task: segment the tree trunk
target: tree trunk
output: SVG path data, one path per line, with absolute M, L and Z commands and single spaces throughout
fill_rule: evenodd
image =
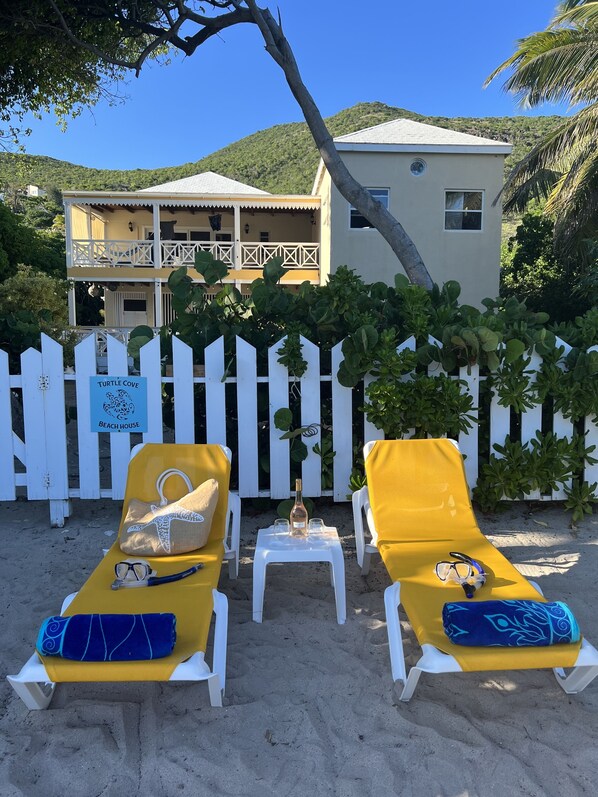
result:
M 434 284 L 414 243 L 398 220 L 376 200 L 372 199 L 371 193 L 353 178 L 340 156 L 316 104 L 303 82 L 293 53 L 280 24 L 275 21 L 268 9 L 258 8 L 254 0 L 247 0 L 247 4 L 264 39 L 267 51 L 283 71 L 287 82 L 302 111 L 307 124 L 325 165 L 335 186 L 344 198 L 377 229 L 388 243 L 401 263 L 410 281 L 430 290 Z

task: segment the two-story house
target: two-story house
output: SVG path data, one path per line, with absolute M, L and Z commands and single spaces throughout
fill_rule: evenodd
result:
M 332 183 L 325 166 L 320 161 L 311 195 L 275 195 L 210 172 L 133 192 L 64 192 L 68 279 L 93 283 L 104 294 L 106 327 L 132 327 L 142 323 L 158 327 L 172 319 L 171 299 L 166 280 L 174 267 L 193 266 L 196 250 L 208 250 L 230 267 L 226 281 L 235 283 L 241 290 L 261 274 L 263 264 L 278 254 L 290 272 L 283 278 L 286 284 L 323 284 L 339 265 L 349 265 L 368 282 L 384 281 L 390 284 L 402 269 L 390 247 L 368 221 L 349 205 Z M 496 199 L 503 184 L 504 157 L 511 152 L 511 145 L 403 119 L 399 119 L 336 138 L 336 146 L 352 174 L 395 214 L 415 242 L 434 281 L 458 280 L 462 286 L 462 301 L 473 304 L 498 293 L 502 210 Z M 74 291 L 70 293 L 70 321 L 76 326 Z M 201 277 L 191 268 L 189 275 L 201 282 Z

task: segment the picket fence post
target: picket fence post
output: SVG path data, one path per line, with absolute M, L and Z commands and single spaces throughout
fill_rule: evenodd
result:
M 16 483 L 14 461 L 14 448 L 12 415 L 10 382 L 8 356 L 6 352 L 0 349 L 0 486 L 0 501 L 12 501 L 16 499 Z
M 112 432 L 109 434 L 110 444 L 111 476 L 112 500 L 120 500 L 124 499 L 127 472 L 131 449 L 130 432 Z M 127 346 L 112 336 L 107 336 L 108 376 L 129 376 Z
M 21 355 L 24 427 L 25 431 L 26 473 L 27 496 L 31 500 L 49 500 L 51 527 L 62 527 L 70 512 L 68 481 L 63 355 L 62 346 L 43 333 L 41 339 L 42 353 L 30 348 Z
M 311 497 L 321 497 L 322 458 L 312 450 L 315 444 L 321 445 L 321 392 L 320 369 L 320 348 L 300 335 L 300 342 L 302 346 L 302 355 L 307 363 L 307 368 L 300 380 L 301 402 L 301 427 L 313 427 L 315 434 L 307 437 L 303 440 L 308 450 L 308 456 L 302 463 L 302 478 L 304 495 Z
M 471 429 L 460 432 L 458 438 L 459 447 L 464 457 L 464 465 L 470 490 L 473 490 L 477 483 L 479 466 L 479 365 L 475 364 L 469 367 L 462 367 L 459 371 L 459 377 L 466 385 L 466 392 L 472 397 L 473 407 L 471 414 L 473 418 Z
M 332 375 L 332 440 L 335 453 L 333 460 L 333 493 L 335 501 L 345 501 L 350 491 L 349 483 L 353 466 L 353 454 L 352 389 L 342 386 L 336 376 L 343 358 L 341 342 L 334 346 L 331 353 Z
M 90 379 L 97 374 L 96 359 L 96 342 L 95 335 L 91 334 L 81 341 L 75 348 L 76 397 L 77 407 L 77 433 L 79 457 L 78 465 L 79 479 L 79 498 L 84 499 L 100 499 L 99 437 L 98 433 L 91 432 Z
M 586 442 L 586 446 L 597 446 L 592 455 L 595 459 L 598 459 L 598 418 L 588 415 L 585 420 Z M 594 464 L 586 464 L 584 474 L 584 478 L 590 485 L 598 483 L 598 462 Z M 589 348 L 587 352 L 598 352 L 598 344 Z
M 175 443 L 195 443 L 194 393 L 192 349 L 174 335 L 172 341 L 173 363 L 174 409 L 175 427 Z
M 270 498 L 275 499 L 283 499 L 288 497 L 290 481 L 290 447 L 288 439 L 281 439 L 281 431 L 276 428 L 274 421 L 275 413 L 282 408 L 289 408 L 289 392 L 288 369 L 278 362 L 279 350 L 286 340 L 286 336 L 268 349 L 269 428 L 270 462 Z
M 140 351 L 140 374 L 147 379 L 147 402 L 148 424 L 147 432 L 143 433 L 143 443 L 163 443 L 162 394 L 162 371 L 160 355 L 160 337 L 156 336 L 142 347 Z
M 205 348 L 205 378 L 206 422 L 206 439 L 207 443 L 226 445 L 226 401 L 225 384 L 222 380 L 224 373 L 224 337 L 222 336 Z
M 541 432 L 542 428 L 542 404 L 534 403 L 533 407 L 529 408 L 525 407 L 521 414 L 521 441 L 522 445 L 529 444 L 531 440 L 535 437 L 537 432 Z M 530 355 L 530 362 L 529 369 L 531 372 L 529 382 L 530 388 L 534 388 L 542 363 L 542 359 L 534 350 Z M 541 496 L 539 489 L 534 489 L 525 495 L 526 500 L 539 500 Z
M 259 493 L 259 460 L 258 443 L 257 360 L 255 348 L 237 335 L 236 340 L 237 384 L 238 455 L 238 484 L 240 497 L 256 497 Z

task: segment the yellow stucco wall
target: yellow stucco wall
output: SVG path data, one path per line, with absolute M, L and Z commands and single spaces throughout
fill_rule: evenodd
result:
M 291 211 L 278 212 L 241 210 L 241 241 L 259 241 L 259 232 L 269 232 L 270 242 L 311 242 L 317 240 L 317 225 L 312 225 L 309 213 L 297 211 L 293 216 Z M 114 212 L 106 214 L 107 224 L 106 237 L 110 240 L 145 240 L 147 231 L 153 229 L 152 212 L 135 208 L 134 214 L 118 207 Z M 214 211 L 198 209 L 193 213 L 185 209 L 177 209 L 171 214 L 168 210 L 161 208 L 161 221 L 176 221 L 175 232 L 181 232 L 191 230 L 211 230 L 208 218 Z M 220 232 L 234 234 L 234 222 L 232 210 L 219 212 L 222 217 Z M 245 224 L 249 224 L 249 234 L 244 233 Z M 130 221 L 134 226 L 133 232 L 128 227 Z
M 332 184 L 330 176 L 328 172 L 324 171 L 319 187 L 319 193 L 321 201 L 321 208 L 318 219 L 318 225 L 320 232 L 321 239 L 320 254 L 320 284 L 325 284 L 331 272 L 331 187 Z
M 419 155 L 412 153 L 343 152 L 342 157 L 354 177 L 366 187 L 390 189 L 390 210 L 400 221 L 416 245 L 434 281 L 440 284 L 450 279 L 458 280 L 462 287 L 461 302 L 478 305 L 484 297 L 498 295 L 502 211 L 500 205 L 493 207 L 492 203 L 502 187 L 504 155 L 426 153 L 421 156 L 427 164 L 426 172 L 417 178 L 410 173 L 410 163 Z M 333 272 L 339 265 L 350 265 L 368 282 L 379 281 L 393 284 L 395 272 L 404 272 L 392 250 L 375 229 L 349 229 L 349 204 L 329 182 L 331 208 L 330 221 L 330 267 Z M 444 231 L 444 206 L 446 190 L 480 190 L 484 192 L 483 231 Z M 328 187 L 323 180 L 320 194 L 324 209 Z

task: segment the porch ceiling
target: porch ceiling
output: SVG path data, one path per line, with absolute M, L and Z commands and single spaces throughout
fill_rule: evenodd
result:
M 77 192 L 64 192 L 64 199 L 72 204 L 92 206 L 96 210 L 109 212 L 121 207 L 150 210 L 155 202 L 161 207 L 174 208 L 178 207 L 185 208 L 233 209 L 237 207 L 241 209 L 262 210 L 303 210 L 312 211 L 320 208 L 320 198 L 306 195 L 266 196 L 244 196 L 222 195 L 175 197 L 163 194 L 145 194 L 135 196 L 128 192 L 121 195 L 98 192 L 88 194 Z

